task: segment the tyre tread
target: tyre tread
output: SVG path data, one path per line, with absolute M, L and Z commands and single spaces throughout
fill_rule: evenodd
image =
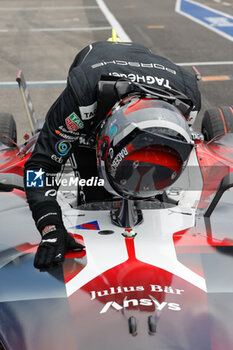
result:
M 12 142 L 11 142 L 3 136 L 4 134 L 14 141 L 15 142 L 17 142 L 17 138 L 16 125 L 14 118 L 11 114 L 7 113 L 0 113 L 0 142 L 8 146 L 12 146 Z
M 202 122 L 202 132 L 204 135 L 206 141 L 209 141 L 215 137 L 218 136 L 226 134 L 226 132 L 225 128 L 227 129 L 227 133 L 233 133 L 233 112 L 231 108 L 231 106 L 221 106 L 219 107 L 213 108 L 206 110 Z M 222 113 L 223 114 L 225 121 L 225 126 L 221 114 Z

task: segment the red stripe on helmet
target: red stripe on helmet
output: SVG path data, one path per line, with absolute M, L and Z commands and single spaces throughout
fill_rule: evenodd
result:
M 149 146 L 133 152 L 128 155 L 124 160 L 128 160 L 159 165 L 166 167 L 176 172 L 179 172 L 182 165 L 182 162 L 177 152 L 168 147 L 164 146 Z
M 145 99 L 139 99 L 134 102 L 130 104 L 124 112 L 125 115 L 127 115 L 133 112 L 143 109 L 155 107 L 153 106 L 155 105 L 150 102 L 156 100 L 153 98 L 147 98 Z

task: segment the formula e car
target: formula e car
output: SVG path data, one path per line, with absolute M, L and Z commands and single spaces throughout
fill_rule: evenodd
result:
M 61 205 L 65 226 L 75 239 L 86 246 L 86 251 L 77 253 L 68 252 L 63 265 L 41 272 L 33 267 L 33 260 L 40 238 L 31 216 L 25 197 L 23 185 L 23 167 L 30 154 L 40 129 L 40 123 L 35 116 L 22 72 L 17 78 L 26 105 L 33 136 L 22 146 L 17 145 L 15 124 L 12 116 L 5 114 L 0 115 L 0 175 L 0 350 L 109 350 L 130 349 L 134 350 L 171 349 L 229 350 L 233 348 L 232 318 L 233 312 L 233 230 L 232 226 L 233 206 L 233 146 L 232 122 L 233 114 L 230 106 L 205 112 L 202 127 L 203 134 L 193 132 L 195 147 L 190 156 L 188 164 L 180 179 L 167 190 L 163 198 L 132 202 L 121 200 L 92 203 L 75 207 L 75 192 L 59 191 L 57 199 Z

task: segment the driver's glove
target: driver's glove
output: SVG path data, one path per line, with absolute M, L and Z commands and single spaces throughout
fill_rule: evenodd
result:
M 69 250 L 81 251 L 86 247 L 76 242 L 74 238 L 64 229 L 56 229 L 55 225 L 51 225 L 43 229 L 42 234 L 42 239 L 40 244 L 37 250 L 34 261 L 34 266 L 39 269 L 48 268 L 55 265 L 63 262 L 65 257 L 66 252 Z

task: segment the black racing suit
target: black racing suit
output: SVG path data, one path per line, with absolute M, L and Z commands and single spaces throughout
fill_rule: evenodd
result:
M 42 168 L 45 173 L 59 173 L 62 166 L 71 155 L 75 153 L 79 169 L 84 170 L 84 176 L 89 177 L 85 173 L 85 165 L 89 169 L 88 174 L 96 175 L 96 162 L 94 150 L 90 146 L 88 152 L 88 142 L 85 137 L 95 127 L 97 103 L 97 85 L 102 75 L 114 77 L 120 77 L 161 89 L 175 89 L 187 95 L 193 102 L 194 110 L 199 111 L 201 105 L 200 96 L 195 77 L 181 67 L 176 65 L 167 59 L 154 54 L 147 48 L 139 44 L 131 43 L 97 42 L 83 49 L 76 57 L 70 68 L 66 88 L 51 107 L 48 113 L 34 150 L 30 158 L 25 165 L 25 170 L 38 170 Z M 25 186 L 28 202 L 38 229 L 42 231 L 45 226 L 52 224 L 64 228 L 62 221 L 61 211 L 55 197 L 45 196 L 46 191 L 51 190 L 51 187 L 35 188 Z M 99 193 L 97 186 L 92 193 Z

